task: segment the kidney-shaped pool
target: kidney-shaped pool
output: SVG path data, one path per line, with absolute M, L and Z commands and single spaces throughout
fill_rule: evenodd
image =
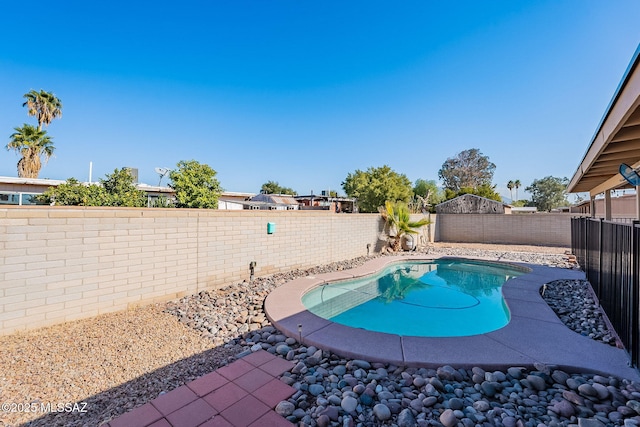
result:
M 488 262 L 454 259 L 442 259 L 430 261 L 397 263 L 386 268 L 376 275 L 350 280 L 324 284 L 305 293 L 302 298 L 303 305 L 312 313 L 333 322 L 356 328 L 405 336 L 432 337 L 453 337 L 477 335 L 500 329 L 509 323 L 510 314 L 501 292 L 502 285 L 509 279 L 526 273 L 517 267 Z

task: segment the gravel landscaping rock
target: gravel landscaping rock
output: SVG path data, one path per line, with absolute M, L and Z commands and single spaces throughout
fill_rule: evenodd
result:
M 88 413 L 32 414 L 0 413 L 0 425 L 14 426 L 27 421 L 27 426 L 98 426 L 131 409 L 234 360 L 234 356 L 245 355 L 262 349 L 294 362 L 295 367 L 281 379 L 299 391 L 278 405 L 276 411 L 299 426 L 513 426 L 640 425 L 640 385 L 623 379 L 585 373 L 571 374 L 551 366 L 511 367 L 503 372 L 476 367 L 467 370 L 445 365 L 437 369 L 411 368 L 344 358 L 286 337 L 270 325 L 262 309 L 264 299 L 272 289 L 294 278 L 350 268 L 369 260 L 362 258 L 279 274 L 200 293 L 161 305 L 147 307 L 0 338 L 0 363 L 0 395 L 5 402 L 88 402 Z M 558 281 L 547 285 L 544 297 L 568 326 L 592 338 L 611 344 L 611 337 L 591 302 L 588 282 Z M 496 248 L 433 245 L 428 253 L 475 257 L 488 257 L 567 268 L 574 267 L 560 251 L 547 248 L 532 248 L 518 252 Z

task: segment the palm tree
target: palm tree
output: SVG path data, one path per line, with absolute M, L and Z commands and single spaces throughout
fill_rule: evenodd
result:
M 6 145 L 7 150 L 14 150 L 23 157 L 17 162 L 18 176 L 26 178 L 37 178 L 42 167 L 41 157 L 44 157 L 46 163 L 53 154 L 55 148 L 52 141 L 52 138 L 47 135 L 45 131 L 28 124 L 24 124 L 22 128 L 18 127 L 14 128 L 16 132 L 11 135 L 11 141 Z
M 42 90 L 39 92 L 32 90 L 23 96 L 27 100 L 22 105 L 28 107 L 28 115 L 36 117 L 38 122 L 38 130 L 42 130 L 43 125 L 49 125 L 52 120 L 62 115 L 62 102 L 53 93 Z
M 514 185 L 515 187 L 514 181 L 510 180 L 507 184 L 507 187 L 510 191 L 510 197 L 512 200 L 513 202 L 513 191 Z
M 521 183 L 520 180 L 515 180 L 515 182 L 513 184 L 516 191 L 516 202 L 518 199 L 518 188 L 521 187 Z
M 415 234 L 419 233 L 416 229 L 421 227 L 430 223 L 428 219 L 425 218 L 418 221 L 411 221 L 409 207 L 405 204 L 407 203 L 386 201 L 385 203 L 385 207 L 380 207 L 379 211 L 389 227 L 389 233 L 395 232 L 391 246 L 394 251 L 398 251 L 401 246 L 401 241 L 403 236 L 409 234 Z

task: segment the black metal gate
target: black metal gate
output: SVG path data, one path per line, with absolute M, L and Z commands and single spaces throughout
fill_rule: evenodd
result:
M 630 224 L 612 222 L 598 219 L 580 217 L 571 219 L 572 250 L 593 288 L 603 308 L 630 355 L 632 362 L 636 368 L 640 366 L 640 292 L 639 288 L 640 264 L 640 225 L 637 221 Z

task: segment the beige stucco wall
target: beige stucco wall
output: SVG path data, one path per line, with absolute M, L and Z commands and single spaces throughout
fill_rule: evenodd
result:
M 538 213 L 534 214 L 489 215 L 479 214 L 439 214 L 437 218 L 435 240 L 445 242 L 484 243 L 535 245 L 569 247 L 571 243 L 571 235 L 570 218 L 576 215 L 568 214 L 559 214 Z
M 294 268 L 302 268 L 366 255 L 368 243 L 372 252 L 380 249 L 381 220 L 378 214 L 336 214 L 325 211 L 229 211 L 186 209 L 72 208 L 57 207 L 0 207 L 0 334 L 43 326 L 118 310 L 151 302 L 167 300 L 249 278 L 249 263 L 255 260 L 257 277 Z M 267 234 L 267 222 L 275 223 L 275 234 Z

